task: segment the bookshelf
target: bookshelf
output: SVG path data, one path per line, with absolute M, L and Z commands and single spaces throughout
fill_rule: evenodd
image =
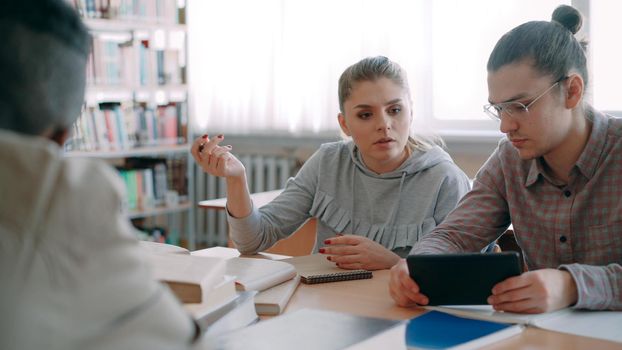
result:
M 92 34 L 92 47 L 86 70 L 86 87 L 83 111 L 73 127 L 73 135 L 65 145 L 66 157 L 89 157 L 102 159 L 117 168 L 127 190 L 125 205 L 128 217 L 139 230 L 141 239 L 162 241 L 195 249 L 192 160 L 189 151 L 192 134 L 188 117 L 187 56 L 187 32 L 185 22 L 186 1 L 178 0 L 67 0 L 77 9 Z

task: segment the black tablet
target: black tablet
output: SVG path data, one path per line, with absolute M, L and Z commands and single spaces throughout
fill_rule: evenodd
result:
M 473 253 L 429 255 L 414 255 L 406 257 L 410 275 L 420 287 L 421 293 L 429 297 L 429 305 L 472 305 L 487 304 L 487 299 L 491 294 L 492 286 L 512 276 L 521 275 L 521 266 L 518 252 L 504 252 L 502 253 Z

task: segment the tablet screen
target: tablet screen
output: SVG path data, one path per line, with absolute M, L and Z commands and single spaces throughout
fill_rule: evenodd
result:
M 429 255 L 413 255 L 406 257 L 410 275 L 418 284 L 422 293 L 429 298 L 429 305 L 472 305 L 487 304 L 487 298 L 492 294 L 491 290 L 494 285 L 512 276 L 520 275 L 521 271 L 518 252 L 505 252 L 501 253 L 473 253 Z

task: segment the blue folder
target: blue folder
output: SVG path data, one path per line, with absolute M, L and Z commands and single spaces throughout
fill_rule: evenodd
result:
M 473 340 L 516 326 L 511 324 L 506 324 L 488 321 L 478 320 L 460 317 L 437 311 L 430 311 L 422 315 L 412 319 L 408 322 L 405 335 L 407 348 L 428 349 L 443 349 L 460 345 Z

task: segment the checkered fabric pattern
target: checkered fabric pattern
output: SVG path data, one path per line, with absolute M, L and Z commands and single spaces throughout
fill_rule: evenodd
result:
M 501 141 L 498 147 L 476 176 L 473 188 L 439 226 L 413 247 L 411 254 L 428 254 L 446 252 L 477 251 L 503 233 L 511 223 L 529 269 L 556 268 L 569 270 L 577 285 L 579 294 L 576 308 L 622 310 L 622 137 L 622 119 L 618 119 L 590 110 L 588 114 L 592 124 L 591 135 L 583 151 L 571 172 L 569 184 L 556 183 L 547 173 L 542 159 L 521 160 L 515 148 L 506 140 Z

